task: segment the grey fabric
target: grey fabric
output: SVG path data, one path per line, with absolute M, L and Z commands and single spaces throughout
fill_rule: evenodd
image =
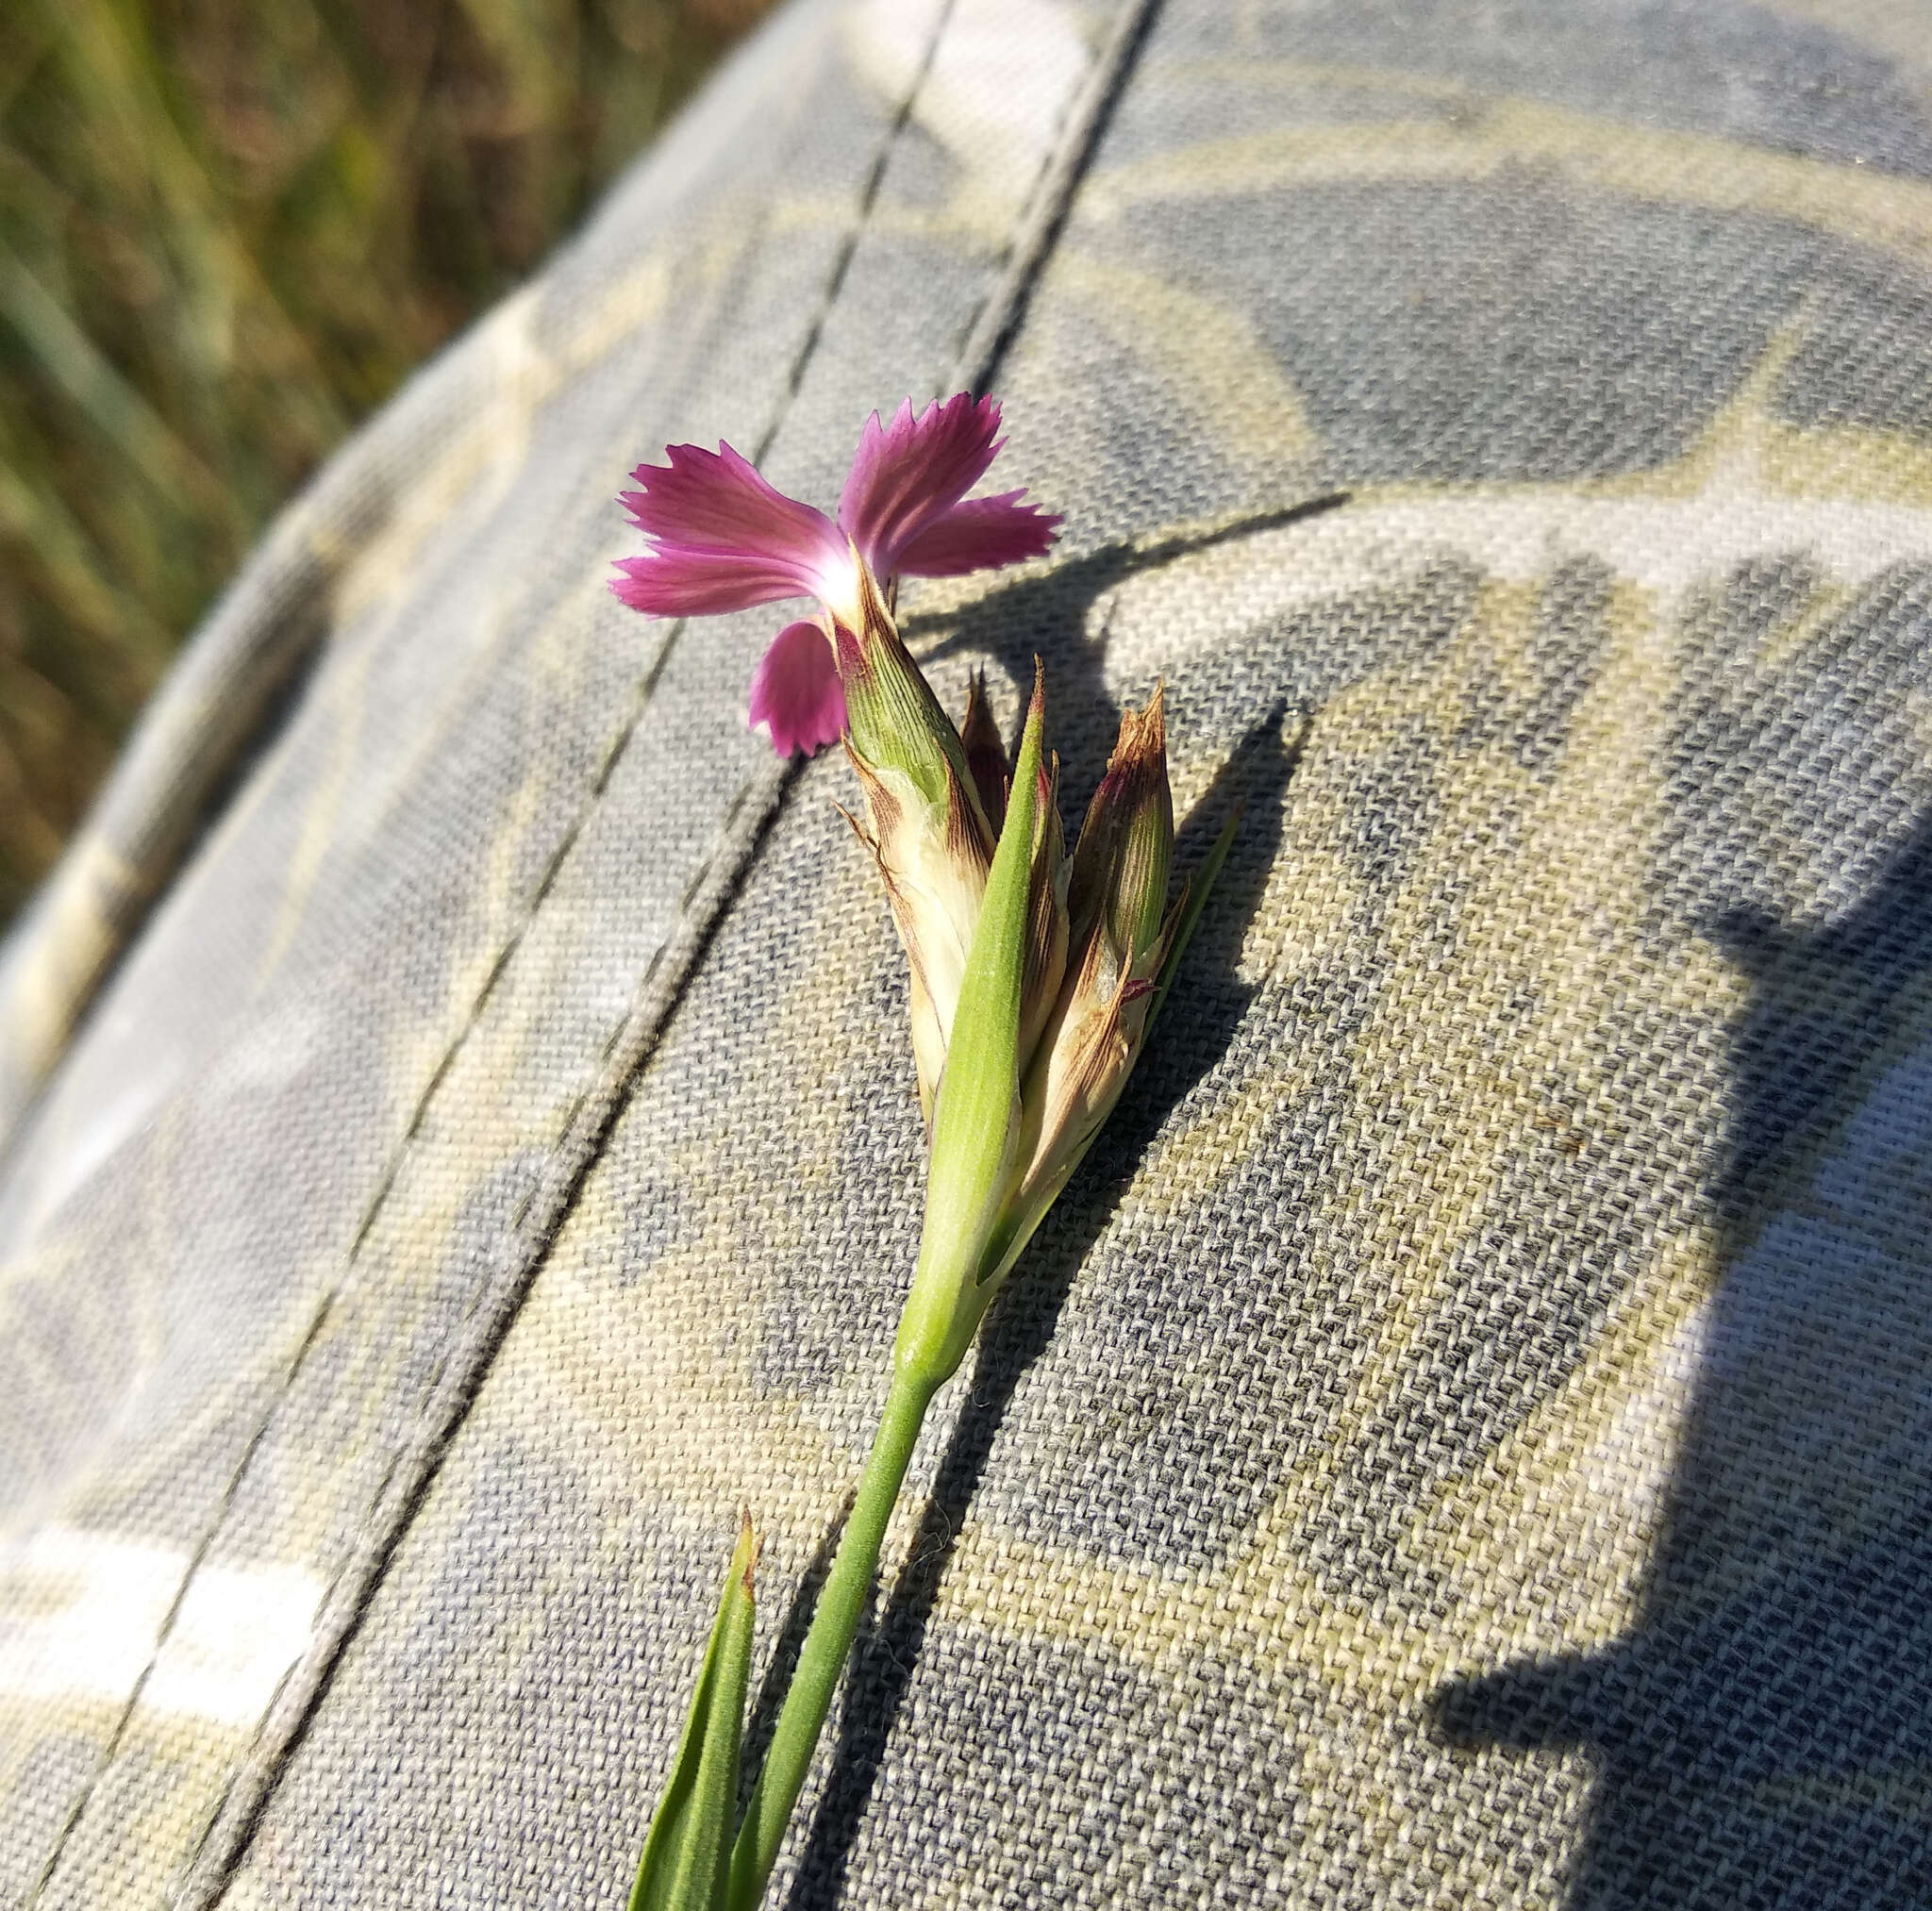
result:
M 0 1895 L 30 1905 L 621 1904 L 741 1503 L 764 1528 L 759 1674 L 783 1658 L 867 1437 L 918 1229 L 921 1144 L 899 959 L 833 756 L 788 773 L 742 727 L 745 684 L 774 614 L 653 625 L 607 597 L 624 471 L 671 440 L 729 438 L 788 489 L 829 504 L 865 411 L 986 374 L 1008 406 L 1001 474 L 1068 514 L 1063 544 L 1038 566 L 909 589 L 904 624 L 951 708 L 985 665 L 1006 721 L 1040 651 L 1069 793 L 1092 786 L 1119 707 L 1165 676 L 1185 856 L 1242 799 L 1237 847 L 1150 1057 L 939 1411 L 890 1542 L 884 1594 L 773 1891 L 774 1903 L 1912 1906 L 1932 1876 L 1931 890 L 1932 11 L 1916 7 L 882 3 L 791 9 L 750 47 L 545 274 L 424 375 L 296 507 L 181 666 L 82 846 L 9 950 L 0 1019 L 14 1133 L 0 1198 Z

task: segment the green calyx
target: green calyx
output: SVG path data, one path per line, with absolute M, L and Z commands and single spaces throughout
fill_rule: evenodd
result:
M 854 551 L 859 583 L 858 629 L 835 620 L 834 643 L 838 669 L 846 702 L 848 741 L 856 756 L 875 773 L 895 773 L 908 780 L 931 810 L 942 811 L 963 793 L 978 836 L 990 849 L 991 838 L 959 736 L 900 637 L 874 577 Z

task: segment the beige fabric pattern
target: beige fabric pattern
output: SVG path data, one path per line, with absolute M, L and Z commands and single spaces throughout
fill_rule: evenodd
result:
M 835 755 L 787 770 L 743 729 L 745 683 L 778 614 L 653 624 L 608 597 L 625 470 L 671 440 L 731 440 L 789 490 L 829 505 L 865 411 L 986 377 L 1008 407 L 1000 475 L 1068 514 L 1061 546 L 1026 569 L 908 588 L 904 625 L 951 709 L 982 667 L 1008 726 L 1040 652 L 1068 792 L 1092 787 L 1119 709 L 1165 678 L 1184 862 L 1244 803 L 1231 862 L 1142 1070 L 936 1412 L 774 1904 L 1914 1907 L 1932 1865 L 1932 11 L 1812 7 L 874 0 L 791 8 L 757 40 L 544 274 L 425 374 L 291 511 L 170 683 L 90 833 L 9 948 L 0 1008 L 13 1138 L 0 1184 L 0 1897 L 31 1907 L 616 1904 L 671 1755 L 740 1504 L 765 1529 L 757 1680 L 784 1664 L 873 1420 L 919 1225 L 922 1147 L 900 963 Z

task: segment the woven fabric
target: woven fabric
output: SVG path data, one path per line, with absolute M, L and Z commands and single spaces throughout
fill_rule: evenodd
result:
M 774 1689 L 864 1450 L 919 1230 L 922 1145 L 900 958 L 835 755 L 788 772 L 742 729 L 745 685 L 774 614 L 652 624 L 607 596 L 624 471 L 671 440 L 728 438 L 789 490 L 829 505 L 865 411 L 987 374 L 1008 406 L 1001 474 L 1068 515 L 1059 549 L 1028 569 L 908 587 L 904 626 L 951 708 L 983 667 L 1008 725 L 1040 652 L 1069 797 L 1095 783 L 1118 710 L 1165 678 L 1184 861 L 1243 803 L 1236 847 L 1141 1072 L 937 1409 L 888 1545 L 881 1591 L 771 1896 L 786 1905 L 1923 1907 L 1932 1887 L 1932 7 L 1903 5 L 879 0 L 793 8 L 758 39 L 543 275 L 425 374 L 291 512 L 166 689 L 87 837 L 8 951 L 0 1027 L 12 1140 L 0 1189 L 0 1903 L 44 1906 L 616 1905 L 675 1743 L 741 1504 L 766 1532 L 756 1682 Z

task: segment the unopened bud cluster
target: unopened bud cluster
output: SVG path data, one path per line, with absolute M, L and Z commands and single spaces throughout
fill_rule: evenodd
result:
M 950 1057 L 965 1043 L 998 1042 L 997 1031 L 958 1025 L 969 956 L 986 905 L 998 845 L 1014 826 L 1025 832 L 1009 854 L 1024 862 L 1019 971 L 1009 1107 L 987 1112 L 972 1154 L 985 1205 L 964 1215 L 934 1199 L 900 1354 L 956 1366 L 985 1306 L 1112 1109 L 1138 1057 L 1182 907 L 1167 901 L 1174 833 L 1160 689 L 1144 710 L 1123 716 L 1118 741 L 1070 856 L 1059 822 L 1058 760 L 1043 749 L 1044 685 L 1038 681 L 1018 760 L 1009 762 L 977 679 L 961 725 L 953 725 L 901 640 L 877 589 L 862 592 L 860 629 L 836 631 L 849 719 L 846 746 L 866 799 L 867 822 L 854 824 L 876 861 L 909 966 L 912 1033 L 922 1102 L 935 1142 L 934 1196 L 942 1197 L 939 1109 Z M 956 1289 L 954 1306 L 921 1308 L 922 1288 Z

